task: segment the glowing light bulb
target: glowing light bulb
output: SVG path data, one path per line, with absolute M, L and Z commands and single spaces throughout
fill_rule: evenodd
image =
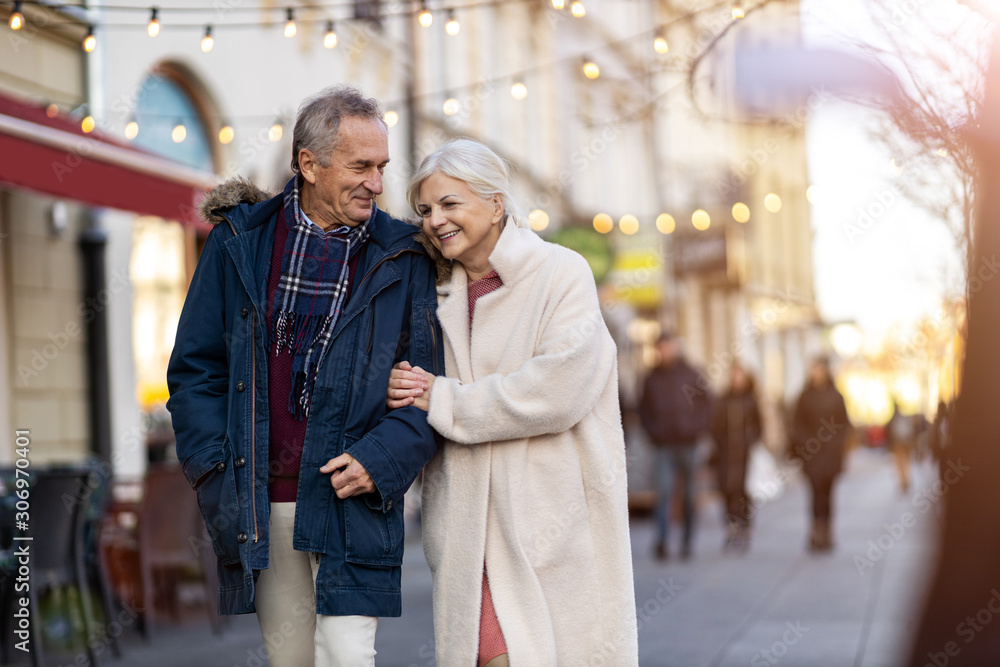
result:
M 460 104 L 458 100 L 454 98 L 450 97 L 443 103 L 443 111 L 445 115 L 452 116 L 458 113 L 460 109 Z
M 764 197 L 764 205 L 767 211 L 772 213 L 776 213 L 780 211 L 782 207 L 782 200 L 776 193 L 770 193 Z
M 284 36 L 287 38 L 293 38 L 297 33 L 297 26 L 294 19 L 294 10 L 289 7 L 286 11 L 287 20 L 284 29 Z
M 544 210 L 538 209 L 530 211 L 528 218 L 531 228 L 536 231 L 542 231 L 548 227 L 550 220 L 549 215 Z
M 57 104 L 53 103 L 46 106 L 46 116 L 50 118 L 54 118 L 58 116 L 59 112 L 59 108 Z
M 9 25 L 12 30 L 19 30 L 25 26 L 25 20 L 23 14 L 21 11 L 22 6 L 22 2 L 19 1 L 14 3 L 14 7 L 9 19 Z
M 269 140 L 273 142 L 277 142 L 281 140 L 283 133 L 283 128 L 280 123 L 276 123 L 269 129 L 268 136 Z
M 235 136 L 235 132 L 233 127 L 229 125 L 225 125 L 220 129 L 219 134 L 219 139 L 220 143 L 225 144 L 229 144 L 234 140 Z
M 676 228 L 676 223 L 674 218 L 668 214 L 664 213 L 657 216 L 656 223 L 657 230 L 663 234 L 670 234 L 674 232 Z
M 614 227 L 614 222 L 610 215 L 603 213 L 598 213 L 593 220 L 593 226 L 596 231 L 602 234 L 610 233 Z
M 572 15 L 577 18 L 583 18 L 586 14 L 586 9 L 582 2 L 575 0 L 571 3 L 571 7 L 570 7 Z
M 398 123 L 399 119 L 398 113 L 392 110 L 388 110 L 384 116 L 384 120 L 388 128 L 394 127 Z
M 214 38 L 212 34 L 212 27 L 207 25 L 205 34 L 201 41 L 201 49 L 204 53 L 208 53 L 213 49 L 214 45 Z
M 88 115 L 82 119 L 81 124 L 81 128 L 84 133 L 91 133 L 95 129 L 96 125 L 95 119 L 90 115 Z
M 521 100 L 525 99 L 528 93 L 527 88 L 523 82 L 517 81 L 512 85 L 511 90 L 511 94 L 513 98 L 517 100 Z
M 182 143 L 186 139 L 187 133 L 186 127 L 182 123 L 178 123 L 172 130 L 171 135 L 172 140 L 176 143 Z
M 448 19 L 445 25 L 445 30 L 448 36 L 455 36 L 459 34 L 461 26 L 459 22 L 456 18 L 453 10 L 449 10 Z
M 338 43 L 338 37 L 335 30 L 334 23 L 329 20 L 326 27 L 326 31 L 323 42 L 325 48 L 332 49 L 336 47 Z
M 565 8 L 565 0 L 551 0 L 552 7 L 557 10 L 561 10 Z
M 139 127 L 137 122 L 133 120 L 128 123 L 125 128 L 125 137 L 129 140 L 134 140 L 137 136 L 139 131 Z
M 422 1 L 421 5 L 422 8 L 418 16 L 418 21 L 421 26 L 425 28 L 429 28 L 433 23 L 433 16 L 430 11 L 426 7 L 426 2 Z
M 655 52 L 662 55 L 667 53 L 669 50 L 669 45 L 665 37 L 661 35 L 657 35 L 654 39 L 654 43 L 653 44 Z
M 592 80 L 597 79 L 600 75 L 600 70 L 597 64 L 591 61 L 586 61 L 583 66 L 583 73 L 587 78 Z
M 88 32 L 83 41 L 82 46 L 85 52 L 90 53 L 94 51 L 96 47 L 97 43 L 96 37 L 94 35 L 92 26 L 88 28 Z
M 738 202 L 732 206 L 732 215 L 735 220 L 740 223 L 746 223 L 750 218 L 750 208 L 744 203 Z
M 625 214 L 619 221 L 619 227 L 622 232 L 627 235 L 632 235 L 638 232 L 639 228 L 639 221 L 636 216 L 629 214 Z
M 706 230 L 710 227 L 711 221 L 709 214 L 705 211 L 701 209 L 698 209 L 692 213 L 692 225 L 698 230 L 702 231 Z
M 158 18 L 158 8 L 154 7 L 151 11 L 151 18 L 147 25 L 147 32 L 150 37 L 157 37 L 160 31 L 160 24 Z
M 737 1 L 733 3 L 732 10 L 732 18 L 735 20 L 743 19 L 745 16 L 745 12 L 742 6 L 742 3 Z

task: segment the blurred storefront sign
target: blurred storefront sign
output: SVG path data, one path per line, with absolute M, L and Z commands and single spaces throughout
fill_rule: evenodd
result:
M 664 299 L 665 255 L 657 237 L 645 238 L 629 237 L 620 241 L 608 279 L 613 289 L 617 300 L 640 309 L 655 310 L 661 306 Z
M 689 234 L 678 235 L 673 239 L 675 256 L 674 267 L 675 275 L 680 278 L 698 277 L 735 286 L 745 283 L 746 272 L 745 245 L 741 228 L 728 228 Z
M 721 272 L 725 272 L 727 268 L 727 240 L 725 234 L 721 232 L 705 232 L 694 234 L 678 235 L 674 240 L 675 255 L 674 269 L 677 276 L 685 276 Z

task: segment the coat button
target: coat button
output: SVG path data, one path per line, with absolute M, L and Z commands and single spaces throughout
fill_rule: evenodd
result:
M 241 317 L 246 318 L 247 318 L 249 314 L 249 310 L 246 306 L 241 309 Z
M 223 462 L 219 462 L 215 467 L 216 471 L 220 473 L 224 472 L 226 469 L 226 464 L 223 460 Z
M 236 388 L 237 392 L 242 392 L 246 389 L 246 385 L 244 381 L 238 381 L 236 385 Z
M 240 531 L 237 536 L 237 539 L 240 544 L 244 543 L 248 540 L 248 536 L 246 532 L 245 532 Z
M 386 501 L 386 510 L 391 510 L 393 505 L 393 501 L 390 499 Z
M 241 468 L 245 465 L 246 461 L 244 457 L 243 456 L 239 456 L 235 461 L 235 465 L 237 468 Z

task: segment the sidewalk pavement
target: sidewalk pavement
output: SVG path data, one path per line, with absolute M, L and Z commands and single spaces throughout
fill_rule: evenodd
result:
M 640 663 L 645 666 L 710 667 L 789 665 L 797 667 L 891 667 L 906 660 L 909 638 L 921 609 L 926 574 L 933 557 L 940 505 L 929 488 L 936 478 L 932 465 L 920 465 L 914 486 L 906 497 L 900 493 L 890 458 L 882 452 L 858 451 L 850 457 L 848 469 L 836 487 L 834 510 L 836 549 L 828 555 L 806 554 L 809 496 L 804 479 L 793 478 L 783 497 L 763 506 L 755 519 L 754 541 L 746 556 L 722 555 L 721 507 L 717 504 L 700 513 L 701 527 L 692 561 L 657 564 L 651 558 L 652 524 L 633 524 L 632 533 L 640 624 Z M 667 587 L 673 595 L 662 605 L 656 594 Z
M 921 607 L 926 572 L 932 560 L 940 506 L 929 487 L 936 478 L 930 463 L 918 467 L 913 490 L 905 497 L 899 491 L 891 461 L 883 451 L 858 451 L 851 455 L 847 471 L 835 490 L 835 552 L 817 557 L 806 553 L 808 491 L 803 480 L 793 475 L 783 495 L 761 507 L 755 519 L 754 539 L 749 553 L 742 556 L 722 553 L 723 531 L 720 506 L 713 495 L 700 509 L 693 559 L 660 563 L 652 559 L 653 525 L 649 518 L 631 522 L 639 623 L 640 664 L 644 667 L 714 667 L 784 665 L 799 667 L 889 667 L 900 664 L 907 656 L 907 644 Z M 151 641 L 145 644 L 133 630 L 124 636 L 124 659 L 105 658 L 103 665 L 155 667 L 262 667 L 267 664 L 255 616 L 234 617 L 219 637 L 211 635 L 203 616 L 193 612 L 182 625 L 161 624 Z M 416 535 L 409 539 L 403 569 L 403 618 L 380 620 L 376 644 L 378 667 L 430 667 L 434 666 L 430 576 Z M 71 656 L 49 665 L 74 664 Z

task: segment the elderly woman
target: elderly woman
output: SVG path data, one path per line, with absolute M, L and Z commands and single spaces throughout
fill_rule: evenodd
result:
M 424 549 L 432 573 L 437 664 L 449 666 L 493 665 L 637 665 L 637 634 L 627 510 L 624 443 L 618 400 L 616 347 L 602 319 L 591 269 L 580 254 L 542 240 L 531 231 L 511 195 L 510 172 L 507 163 L 481 143 L 456 139 L 425 159 L 408 187 L 408 201 L 421 217 L 424 239 L 439 257 L 438 316 L 444 336 L 446 376 L 437 376 L 402 363 L 393 370 L 388 394 L 390 408 L 413 404 L 428 411 L 428 423 L 445 438 L 439 452 L 425 469 L 423 485 Z

